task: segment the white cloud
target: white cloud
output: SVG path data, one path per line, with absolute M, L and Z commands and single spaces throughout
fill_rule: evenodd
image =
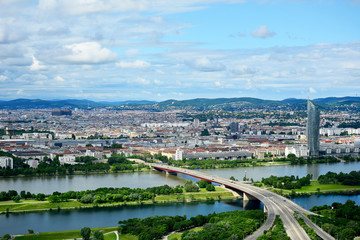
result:
M 55 81 L 60 82 L 65 82 L 65 80 L 60 76 L 56 76 L 55 79 Z
M 216 81 L 215 84 L 215 86 L 220 87 L 222 84 L 218 81 Z
M 151 84 L 151 81 L 140 77 L 135 79 L 134 78 L 133 83 L 135 83 L 143 85 L 147 85 Z
M 310 87 L 309 90 L 310 93 L 317 93 L 317 92 L 314 88 Z
M 33 62 L 31 66 L 30 65 L 30 70 L 32 71 L 36 71 L 46 69 L 47 67 L 41 64 L 35 57 L 36 56 L 32 56 Z
M 212 72 L 221 71 L 225 70 L 225 66 L 223 64 L 214 62 L 210 60 L 210 59 L 206 57 L 201 57 L 203 58 L 198 58 L 190 61 L 186 61 L 185 64 L 190 67 L 196 70 L 206 72 Z
M 0 43 L 11 43 L 19 41 L 25 39 L 25 33 L 24 33 L 20 30 L 18 26 L 12 26 L 11 28 L 6 26 L 0 26 Z M 4 23 L 0 23 L 3 24 L 9 24 L 6 22 Z
M 253 68 L 249 68 L 248 66 L 243 65 L 241 66 L 237 66 L 231 69 L 231 71 L 233 74 L 240 75 L 252 75 L 258 72 L 258 70 Z
M 152 65 L 150 63 L 142 60 L 137 60 L 133 62 L 127 62 L 121 61 L 117 63 L 116 64 L 117 67 L 124 68 L 136 68 L 141 69 L 148 68 Z
M 163 0 L 124 0 L 120 1 L 116 0 L 110 0 L 106 1 L 100 0 L 39 0 L 39 8 L 44 11 L 56 11 L 70 15 L 82 15 L 94 13 L 109 12 L 139 11 L 147 11 L 168 13 L 183 12 L 198 10 L 204 8 L 210 3 L 223 3 L 228 4 L 245 2 L 245 0 L 191 0 L 170 2 Z M 161 17 L 155 17 L 152 21 L 162 21 Z
M 261 38 L 266 39 L 264 38 L 272 37 L 276 35 L 276 33 L 274 32 L 269 31 L 266 25 L 262 25 L 258 28 L 260 29 L 255 30 L 252 32 L 252 36 L 257 38 Z
M 163 82 L 159 80 L 155 79 L 157 80 L 154 80 L 154 82 L 156 85 L 160 85 L 164 83 Z
M 0 75 L 0 82 L 5 82 L 8 78 L 8 77 L 4 75 Z
M 141 52 L 137 49 L 127 49 L 127 51 L 126 49 L 124 53 L 125 55 L 125 56 L 129 57 L 133 57 L 139 55 Z
M 83 43 L 79 43 L 67 45 L 64 48 L 69 51 L 70 50 L 70 54 L 59 57 L 59 59 L 67 63 L 78 64 L 99 64 L 111 62 L 115 61 L 117 59 L 118 55 L 110 50 L 101 46 L 98 42 L 84 42 Z

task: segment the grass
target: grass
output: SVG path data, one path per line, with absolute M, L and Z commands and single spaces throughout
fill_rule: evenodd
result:
M 297 189 L 296 192 L 317 192 L 317 188 L 321 189 L 319 190 L 322 191 L 339 191 L 354 190 L 359 190 L 360 188 L 360 186 L 354 186 L 335 184 L 321 184 L 317 181 L 311 181 L 311 185 L 309 186 L 305 186 L 300 189 Z
M 320 189 L 320 193 L 323 192 L 334 192 L 345 191 L 343 192 L 354 190 L 360 190 L 360 186 L 353 186 L 337 184 L 321 184 L 317 181 L 311 181 L 311 182 L 310 186 L 304 186 L 300 189 L 295 189 L 293 190 L 297 193 L 306 193 L 313 194 L 318 192 L 318 189 Z M 292 190 L 288 190 L 282 189 L 282 193 L 285 194 L 291 194 Z M 275 188 L 274 188 L 270 190 L 274 190 L 281 191 L 281 189 Z
M 84 204 L 79 202 L 75 200 L 71 200 L 67 202 L 53 203 L 47 201 L 25 200 L 20 201 L 22 202 L 16 203 L 13 201 L 6 201 L 0 202 L 0 213 L 6 213 L 7 209 L 11 212 L 19 212 L 49 210 L 51 209 L 57 211 L 58 208 L 63 209 L 88 208 L 94 207 L 93 204 Z M 182 201 L 184 196 L 185 201 L 194 200 L 206 200 L 212 198 L 217 200 L 219 195 L 221 199 L 226 199 L 233 198 L 233 195 L 230 191 L 220 187 L 215 187 L 216 191 L 212 192 L 209 192 L 205 189 L 201 189 L 200 192 L 194 193 L 188 193 L 169 195 L 160 195 L 156 196 L 155 201 L 158 202 L 171 202 Z M 97 205 L 100 207 L 110 207 L 116 205 L 123 205 L 123 202 L 119 202 L 115 203 L 106 203 Z M 126 205 L 135 205 L 139 204 L 139 202 L 127 202 Z M 142 202 L 146 204 L 150 204 L 154 203 L 150 200 Z
M 183 232 L 178 232 L 171 234 L 168 238 L 168 240 L 181 240 L 181 236 Z M 203 227 L 197 227 L 195 228 L 194 228 L 188 231 L 199 231 L 203 229 Z
M 217 199 L 220 195 L 221 199 L 228 198 L 233 198 L 233 194 L 229 190 L 216 186 L 215 189 L 217 191 L 206 191 L 206 189 L 200 189 L 200 192 L 186 192 L 182 194 L 176 195 L 160 195 L 156 196 L 155 201 L 181 201 L 184 197 L 186 201 L 187 200 L 206 200 L 210 198 Z
M 104 240 L 116 240 L 117 238 L 115 233 L 112 233 L 104 235 Z
M 27 234 L 20 236 L 15 237 L 14 240 L 53 240 L 68 239 L 72 239 L 77 238 L 82 239 L 82 238 L 80 234 L 80 230 L 72 230 L 70 231 L 69 231 L 47 232 L 35 234 Z M 116 231 L 118 227 L 105 227 L 103 228 L 95 228 L 92 229 L 91 228 L 92 232 L 96 230 L 102 231 L 104 234 L 109 232 Z M 127 239 L 131 240 L 135 240 L 138 238 L 119 238 L 122 239 L 127 240 Z M 111 234 L 115 236 L 114 240 L 116 238 L 115 234 Z M 111 238 L 110 238 L 108 239 L 113 239 Z

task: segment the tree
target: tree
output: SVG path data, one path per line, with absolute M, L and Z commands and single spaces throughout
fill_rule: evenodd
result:
M 209 183 L 206 187 L 206 190 L 209 191 L 215 191 L 215 189 L 214 185 L 210 184 Z
M 96 240 L 104 240 L 104 236 L 102 232 L 98 231 L 94 231 L 93 235 L 93 239 Z
M 8 240 L 11 239 L 11 235 L 7 234 L 6 234 L 0 239 L 4 240 Z
M 184 186 L 186 192 L 199 192 L 199 186 L 195 183 L 190 180 L 186 182 Z
M 91 229 L 88 227 L 84 227 L 80 230 L 80 234 L 84 240 L 88 240 L 90 239 Z
M 354 230 L 350 228 L 345 228 L 347 229 L 343 229 L 341 232 L 341 239 L 346 239 L 350 240 L 355 238 L 354 237 L 356 236 L 356 234 L 355 230 Z
M 204 180 L 200 180 L 198 183 L 198 186 L 201 188 L 206 188 L 206 187 L 209 183 L 208 182 Z
M 207 129 L 203 129 L 205 130 L 201 131 L 201 136 L 210 136 L 210 134 L 208 130 Z
M 290 160 L 295 160 L 296 159 L 296 155 L 292 153 L 291 153 L 287 155 L 287 158 Z
M 235 177 L 233 176 L 231 176 L 230 179 L 231 180 L 235 181 Z

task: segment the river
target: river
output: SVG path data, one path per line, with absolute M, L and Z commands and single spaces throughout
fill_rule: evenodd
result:
M 81 175 L 67 176 L 43 177 L 24 177 L 0 178 L 0 191 L 15 190 L 19 192 L 23 190 L 33 193 L 42 193 L 49 194 L 55 191 L 64 192 L 72 190 L 77 191 L 100 188 L 101 187 L 118 187 L 143 188 L 163 185 L 167 184 L 171 186 L 183 185 L 188 177 L 180 177 L 169 175 L 165 175 L 156 171 L 151 172 L 107 174 Z M 200 171 L 226 178 L 233 176 L 241 181 L 246 173 L 246 177 L 256 180 L 261 180 L 262 177 L 268 177 L 272 175 L 278 176 L 293 175 L 302 177 L 312 173 L 313 179 L 317 179 L 319 175 L 325 174 L 329 171 L 336 172 L 342 172 L 346 173 L 360 169 L 360 162 L 353 162 L 349 163 L 317 164 L 293 165 L 265 166 L 259 167 L 250 167 L 219 169 L 204 169 Z

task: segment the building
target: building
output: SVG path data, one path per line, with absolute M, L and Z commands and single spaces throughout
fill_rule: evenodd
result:
M 238 132 L 239 130 L 239 123 L 237 122 L 231 122 L 229 125 L 230 132 Z
M 308 155 L 311 156 L 318 156 L 319 154 L 320 147 L 319 140 L 320 117 L 320 113 L 318 109 L 312 102 L 308 100 L 307 111 L 308 118 L 307 125 L 307 131 L 308 151 Z
M 6 168 L 10 167 L 8 168 L 13 169 L 13 158 L 9 157 L 0 157 L 0 167 L 2 168 Z
M 52 116 L 59 116 L 66 115 L 70 116 L 72 115 L 72 111 L 69 109 L 57 109 L 52 111 Z
M 199 128 L 200 124 L 200 123 L 199 119 L 195 118 L 193 122 L 194 129 L 195 128 Z
M 297 157 L 306 157 L 308 154 L 308 149 L 306 145 L 295 145 L 291 146 L 287 146 L 285 149 L 285 156 L 288 156 L 289 154 L 293 154 Z
M 177 149 L 175 154 L 173 158 L 175 160 L 182 160 L 183 159 L 183 155 L 184 151 L 180 149 Z

